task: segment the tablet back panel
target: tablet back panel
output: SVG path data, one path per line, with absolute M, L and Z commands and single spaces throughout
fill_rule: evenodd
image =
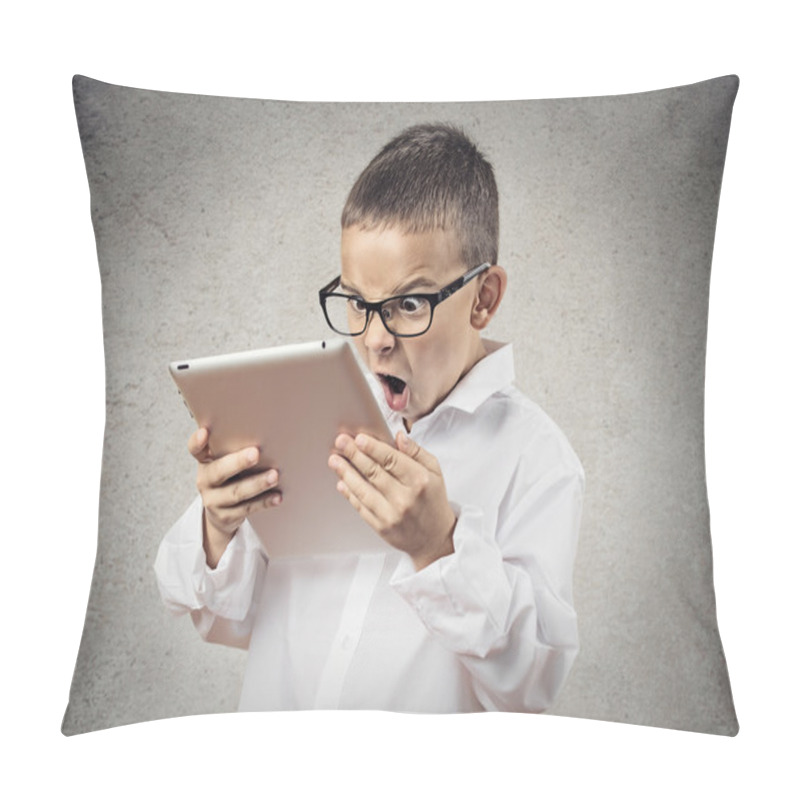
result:
M 389 442 L 393 440 L 351 345 L 347 340 L 329 340 L 171 363 L 170 371 L 196 424 L 209 429 L 209 445 L 215 457 L 257 444 L 262 455 L 257 468 L 277 467 L 283 496 L 281 505 L 254 514 L 249 518 L 270 558 L 360 552 L 379 552 L 391 549 L 360 517 L 336 489 L 337 475 L 326 465 L 337 433 L 343 431 L 354 435 L 362 430 Z

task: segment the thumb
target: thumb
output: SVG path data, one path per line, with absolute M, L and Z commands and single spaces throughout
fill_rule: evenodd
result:
M 396 445 L 399 450 L 409 456 L 414 458 L 417 452 L 422 448 L 415 442 L 403 431 L 399 431 L 396 436 Z
M 188 449 L 191 455 L 200 463 L 205 463 L 211 459 L 208 447 L 209 441 L 209 434 L 207 428 L 198 428 L 192 435 L 188 442 Z

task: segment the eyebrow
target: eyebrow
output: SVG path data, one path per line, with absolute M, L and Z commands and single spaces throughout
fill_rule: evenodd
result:
M 439 290 L 438 284 L 431 279 L 423 276 L 419 276 L 412 279 L 406 284 L 402 284 L 394 289 L 388 297 L 410 294 L 421 289 Z M 348 285 L 340 278 L 339 287 L 347 292 L 350 292 L 363 298 L 363 294 L 359 292 L 356 288 Z

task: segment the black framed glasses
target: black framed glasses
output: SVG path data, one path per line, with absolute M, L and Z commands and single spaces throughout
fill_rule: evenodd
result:
M 435 307 L 489 268 L 491 264 L 486 262 L 469 270 L 463 275 L 435 293 L 416 293 L 394 296 L 379 302 L 369 302 L 357 295 L 342 293 L 334 291 L 342 279 L 338 276 L 319 291 L 319 301 L 329 327 L 339 334 L 350 336 L 360 336 L 366 331 L 372 314 L 376 311 L 387 331 L 394 336 L 408 338 L 422 335 L 431 327 Z

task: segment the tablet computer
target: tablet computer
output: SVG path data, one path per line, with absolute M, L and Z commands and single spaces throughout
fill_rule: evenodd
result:
M 208 428 L 210 451 L 216 457 L 256 444 L 262 455 L 256 469 L 278 468 L 282 500 L 280 506 L 255 512 L 249 518 L 270 558 L 341 553 L 388 551 L 391 547 L 363 521 L 347 500 L 336 491 L 337 475 L 326 465 L 339 432 L 354 434 L 363 431 L 390 443 L 394 442 L 352 344 L 343 338 L 172 362 L 168 368 L 197 426 Z

